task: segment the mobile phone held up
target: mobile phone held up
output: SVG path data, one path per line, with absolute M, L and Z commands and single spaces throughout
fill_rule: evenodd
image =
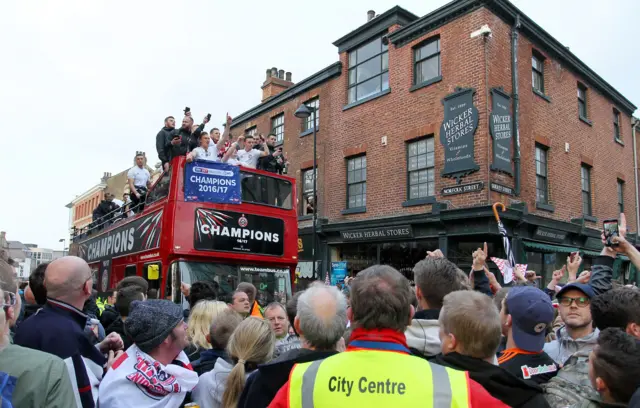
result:
M 184 111 L 183 111 L 186 116 L 190 111 L 190 107 L 185 107 Z
M 618 244 L 613 242 L 612 239 L 615 236 L 619 236 L 619 225 L 617 219 L 612 219 L 608 220 L 603 220 L 603 230 L 605 238 L 605 245 L 609 247 L 617 246 Z

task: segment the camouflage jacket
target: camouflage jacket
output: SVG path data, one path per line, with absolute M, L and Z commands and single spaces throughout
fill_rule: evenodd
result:
M 547 383 L 542 385 L 547 401 L 552 408 L 581 407 L 592 407 L 589 405 L 580 405 L 590 402 L 599 401 L 599 394 L 592 388 L 589 376 L 589 371 L 588 362 L 589 352 L 585 350 L 577 352 L 567 360 L 565 364 L 558 374 Z

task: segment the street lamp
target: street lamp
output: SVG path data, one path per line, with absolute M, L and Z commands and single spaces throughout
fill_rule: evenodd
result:
M 317 169 L 316 156 L 317 143 L 316 130 L 316 121 L 317 109 L 314 107 L 310 107 L 303 103 L 294 113 L 295 117 L 305 120 L 311 116 L 313 116 L 312 120 L 313 132 L 313 198 L 314 202 L 313 209 L 312 240 L 312 268 L 314 275 L 316 272 L 316 255 L 315 251 L 316 247 L 316 227 L 318 203 L 317 196 Z
M 64 239 L 61 239 L 58 241 L 63 243 L 63 254 L 61 255 L 66 256 L 65 252 L 67 248 L 66 247 L 66 239 L 62 238 Z

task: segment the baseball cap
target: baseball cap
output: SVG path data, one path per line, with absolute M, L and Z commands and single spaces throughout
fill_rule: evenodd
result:
M 585 284 L 576 282 L 565 285 L 558 291 L 556 295 L 557 298 L 561 297 L 563 293 L 567 292 L 568 290 L 575 289 L 581 291 L 591 299 L 591 298 L 595 297 L 595 293 L 593 289 L 589 284 Z
M 549 296 L 539 289 L 531 286 L 516 286 L 509 291 L 505 300 L 508 311 L 512 318 L 512 331 L 513 339 L 518 348 L 530 352 L 540 352 L 545 344 L 546 328 L 552 323 L 554 316 L 554 310 Z

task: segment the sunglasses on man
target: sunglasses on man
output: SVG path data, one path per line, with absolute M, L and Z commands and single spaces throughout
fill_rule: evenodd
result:
M 571 305 L 574 301 L 576 305 L 576 306 L 581 308 L 586 307 L 590 304 L 590 299 L 587 297 L 560 297 L 559 300 L 559 304 L 566 307 L 572 306 Z

